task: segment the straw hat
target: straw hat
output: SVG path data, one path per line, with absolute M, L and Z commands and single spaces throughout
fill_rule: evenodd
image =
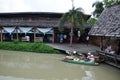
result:
M 91 55 L 91 57 L 94 57 L 94 55 Z
M 75 54 L 78 52 L 74 51 L 72 52 Z

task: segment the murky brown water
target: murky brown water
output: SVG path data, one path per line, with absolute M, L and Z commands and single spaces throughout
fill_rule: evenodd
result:
M 108 65 L 101 64 L 100 66 L 90 66 L 74 64 L 63 62 L 60 60 L 65 56 L 61 54 L 43 54 L 28 52 L 22 52 L 12 51 L 0 50 L 0 80 L 120 80 L 120 70 L 116 68 L 112 67 Z

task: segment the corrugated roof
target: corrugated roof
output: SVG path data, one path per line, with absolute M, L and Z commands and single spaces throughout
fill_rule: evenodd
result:
M 14 12 L 12 13 L 0 13 L 0 18 L 13 18 L 17 17 L 15 18 L 19 17 L 17 18 L 22 17 L 38 17 L 51 18 L 59 18 L 65 13 L 60 13 L 46 12 Z
M 0 13 L 0 27 L 5 26 L 35 26 L 50 27 L 58 27 L 59 19 L 62 17 L 63 13 L 59 13 L 45 12 L 22 12 L 18 13 Z M 87 19 L 91 16 L 89 15 L 85 15 Z M 43 20 L 39 18 L 43 18 L 47 20 Z M 64 25 L 67 26 L 67 24 Z
M 98 20 L 92 28 L 89 33 L 89 35 L 96 36 L 107 36 L 114 37 L 112 36 L 116 37 L 120 37 L 120 5 L 115 5 L 117 6 L 113 6 L 105 9 L 102 13 L 98 19 Z

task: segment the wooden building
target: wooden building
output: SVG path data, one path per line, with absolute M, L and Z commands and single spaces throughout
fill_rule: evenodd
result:
M 31 40 L 30 41 L 32 42 L 37 40 L 38 41 L 51 42 L 55 43 L 53 42 L 59 42 L 59 37 L 58 37 L 60 33 L 58 29 L 59 18 L 60 19 L 62 17 L 63 13 L 58 13 L 42 12 L 22 12 L 20 13 L 0 13 L 0 41 L 12 41 L 14 39 L 18 39 L 22 41 L 27 41 Z M 69 41 L 69 34 L 70 30 L 68 26 L 69 26 L 66 22 L 65 27 L 65 31 L 62 33 L 68 36 L 66 39 L 66 41 Z M 77 34 L 77 29 L 74 29 L 74 32 L 76 36 Z M 89 18 L 91 16 L 89 15 L 85 15 Z M 76 40 L 74 36 L 73 40 L 74 38 L 73 42 L 74 41 Z M 27 40 L 27 37 L 29 37 L 29 39 Z
M 100 16 L 95 24 L 90 31 L 89 34 L 93 40 L 95 43 L 96 41 L 96 44 L 100 46 L 102 51 L 99 51 L 100 55 L 104 56 L 104 59 L 106 59 L 105 63 L 106 62 L 113 65 L 119 67 L 120 69 L 120 5 L 116 5 L 116 6 L 109 7 L 104 10 Z M 110 55 L 104 52 L 105 48 L 110 44 L 112 46 L 112 50 L 116 51 L 115 52 L 115 54 L 114 55 Z

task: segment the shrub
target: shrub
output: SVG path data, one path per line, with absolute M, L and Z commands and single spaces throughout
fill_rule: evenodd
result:
M 36 43 L 30 43 L 26 42 L 28 43 L 24 42 L 15 41 L 13 42 L 0 42 L 0 49 L 6 50 L 10 50 L 21 51 L 27 51 L 32 52 L 45 53 L 60 53 L 60 52 L 51 47 L 46 45 L 43 43 L 34 42 Z
M 18 39 L 14 39 L 13 41 L 15 44 L 19 43 L 19 40 Z

